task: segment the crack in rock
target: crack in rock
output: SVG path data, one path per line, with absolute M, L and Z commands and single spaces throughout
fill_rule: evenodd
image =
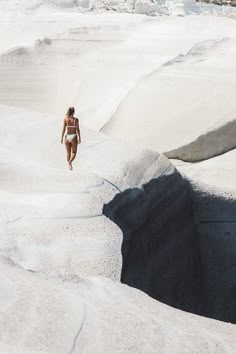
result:
M 72 347 L 69 353 L 70 354 L 72 354 L 74 351 L 75 350 L 78 338 L 83 328 L 86 316 L 86 308 L 84 304 L 84 309 L 83 318 L 80 326 L 75 336 Z

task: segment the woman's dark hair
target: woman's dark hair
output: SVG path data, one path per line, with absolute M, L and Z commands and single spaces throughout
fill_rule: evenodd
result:
M 69 107 L 68 112 L 67 110 L 66 116 L 69 117 L 74 116 L 72 115 L 76 112 L 75 111 L 74 107 Z

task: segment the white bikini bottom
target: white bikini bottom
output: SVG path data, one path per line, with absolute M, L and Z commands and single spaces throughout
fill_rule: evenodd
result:
M 67 134 L 66 137 L 65 137 L 68 142 L 72 142 L 72 140 L 78 135 L 76 134 Z

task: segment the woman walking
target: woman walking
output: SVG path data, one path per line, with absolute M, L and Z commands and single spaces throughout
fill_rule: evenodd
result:
M 67 160 L 69 169 L 73 170 L 72 163 L 76 156 L 77 151 L 77 147 L 81 142 L 80 131 L 79 126 L 79 122 L 78 118 L 75 118 L 74 115 L 75 111 L 74 107 L 70 107 L 67 112 L 66 116 L 64 119 L 62 131 L 61 142 L 63 145 L 64 136 L 65 134 L 65 143 L 67 154 Z

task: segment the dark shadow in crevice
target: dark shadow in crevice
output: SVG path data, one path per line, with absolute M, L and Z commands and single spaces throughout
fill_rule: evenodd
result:
M 189 182 L 182 177 L 175 168 L 172 173 L 160 176 L 150 181 L 141 188 L 128 189 L 121 193 L 116 195 L 112 201 L 104 205 L 103 213 L 120 227 L 123 233 L 122 254 L 123 262 L 122 266 L 121 281 L 130 286 L 140 289 L 152 297 L 170 306 L 193 313 L 225 321 L 235 322 L 236 316 L 236 307 L 232 308 L 230 312 L 218 311 L 214 308 L 209 309 L 209 300 L 206 273 L 204 269 L 207 260 L 202 259 L 203 254 L 202 249 L 201 237 L 199 237 L 199 229 L 193 211 L 192 191 Z

